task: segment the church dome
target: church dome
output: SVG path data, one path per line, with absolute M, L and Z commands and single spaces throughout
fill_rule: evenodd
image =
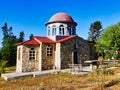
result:
M 57 13 L 51 17 L 47 23 L 46 22 L 46 26 L 47 24 L 59 22 L 64 23 L 74 23 L 76 25 L 78 24 L 75 22 L 74 21 L 72 18 L 72 17 L 65 13 L 61 12 L 60 12 L 58 13 Z

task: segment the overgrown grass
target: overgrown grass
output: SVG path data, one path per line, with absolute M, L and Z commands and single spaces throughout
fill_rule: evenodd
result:
M 90 74 L 80 75 L 76 75 L 67 73 L 63 73 L 59 72 L 60 73 L 54 73 L 39 77 L 35 78 L 31 77 L 27 77 L 23 79 L 14 80 L 10 81 L 3 81 L 2 77 L 1 79 L 0 77 L 0 90 L 5 90 L 3 89 L 8 90 L 104 90 L 102 89 L 106 90 L 110 90 L 106 88 L 108 88 L 116 84 L 119 84 L 120 80 L 116 75 L 116 73 L 119 73 L 120 71 L 119 67 L 118 69 L 114 69 L 113 71 L 113 69 L 109 70 L 103 69 L 102 74 L 100 70 L 100 69 L 95 70 Z M 12 70 L 16 69 L 14 68 L 16 67 L 12 67 Z M 6 68 L 7 70 L 5 71 L 8 71 L 8 68 Z M 103 89 L 100 88 L 103 87 Z
M 4 70 L 6 72 L 8 72 L 15 71 L 16 67 L 17 66 L 13 66 L 9 67 L 5 67 Z

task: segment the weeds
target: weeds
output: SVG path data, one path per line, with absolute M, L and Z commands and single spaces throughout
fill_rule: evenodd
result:
M 1 61 L 0 64 L 0 74 L 4 72 L 4 68 L 6 67 L 7 63 L 7 61 Z
M 109 87 L 116 84 L 120 82 L 120 79 L 118 78 L 114 79 L 112 79 L 108 82 L 105 83 L 104 87 Z
M 106 77 L 110 75 L 114 75 L 115 73 L 115 71 L 111 69 L 106 69 L 102 67 L 103 68 L 96 69 L 92 72 L 91 72 L 89 76 L 91 77 L 87 80 L 90 82 L 97 82 L 97 83 L 99 90 L 104 90 L 105 84 L 105 83 L 107 79 Z
M 1 81 L 0 84 L 0 89 L 3 90 L 5 89 L 10 90 L 16 90 L 18 87 L 21 88 L 17 90 L 80 90 L 78 89 L 83 90 L 103 90 L 109 87 L 110 86 L 117 84 L 120 82 L 118 78 L 114 77 L 116 78 L 112 77 L 116 75 L 114 75 L 114 70 L 107 70 L 103 68 L 104 69 L 98 69 L 93 71 L 91 74 L 87 75 L 88 74 L 82 75 L 74 75 L 67 73 L 62 73 L 62 72 L 50 74 L 43 76 L 34 78 L 32 77 L 28 77 L 23 79 L 8 81 L 9 82 Z M 117 70 L 118 72 L 118 69 Z

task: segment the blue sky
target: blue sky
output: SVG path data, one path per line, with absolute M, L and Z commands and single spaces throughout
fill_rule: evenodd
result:
M 19 32 L 24 31 L 26 40 L 28 39 L 30 34 L 32 33 L 37 36 L 46 36 L 46 28 L 44 24 L 49 20 L 51 16 L 58 12 L 64 12 L 68 14 L 78 23 L 77 30 L 77 34 L 81 37 L 87 40 L 89 28 L 91 23 L 98 20 L 102 22 L 103 28 L 105 28 L 113 24 L 115 24 L 120 21 L 120 0 L 0 0 L 0 26 L 1 28 L 6 21 L 8 23 L 8 27 L 12 26 L 14 35 L 19 36 Z M 0 43 L 2 40 L 2 30 L 0 30 Z

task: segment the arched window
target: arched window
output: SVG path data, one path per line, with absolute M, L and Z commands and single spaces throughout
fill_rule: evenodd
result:
M 56 27 L 57 26 L 53 25 L 52 30 L 52 35 L 56 35 Z
M 48 25 L 48 36 L 50 36 L 50 27 Z
M 61 25 L 59 27 L 59 33 L 60 35 L 64 35 L 64 27 L 65 26 Z
M 70 26 L 68 26 L 68 35 L 72 35 L 72 30 Z
M 72 35 L 75 35 L 76 34 L 76 30 L 74 26 L 72 29 Z
M 36 58 L 36 53 L 35 48 L 30 48 L 29 53 L 29 60 L 35 60 Z
M 47 45 L 46 50 L 47 57 L 48 56 L 52 56 L 52 46 L 51 45 Z

